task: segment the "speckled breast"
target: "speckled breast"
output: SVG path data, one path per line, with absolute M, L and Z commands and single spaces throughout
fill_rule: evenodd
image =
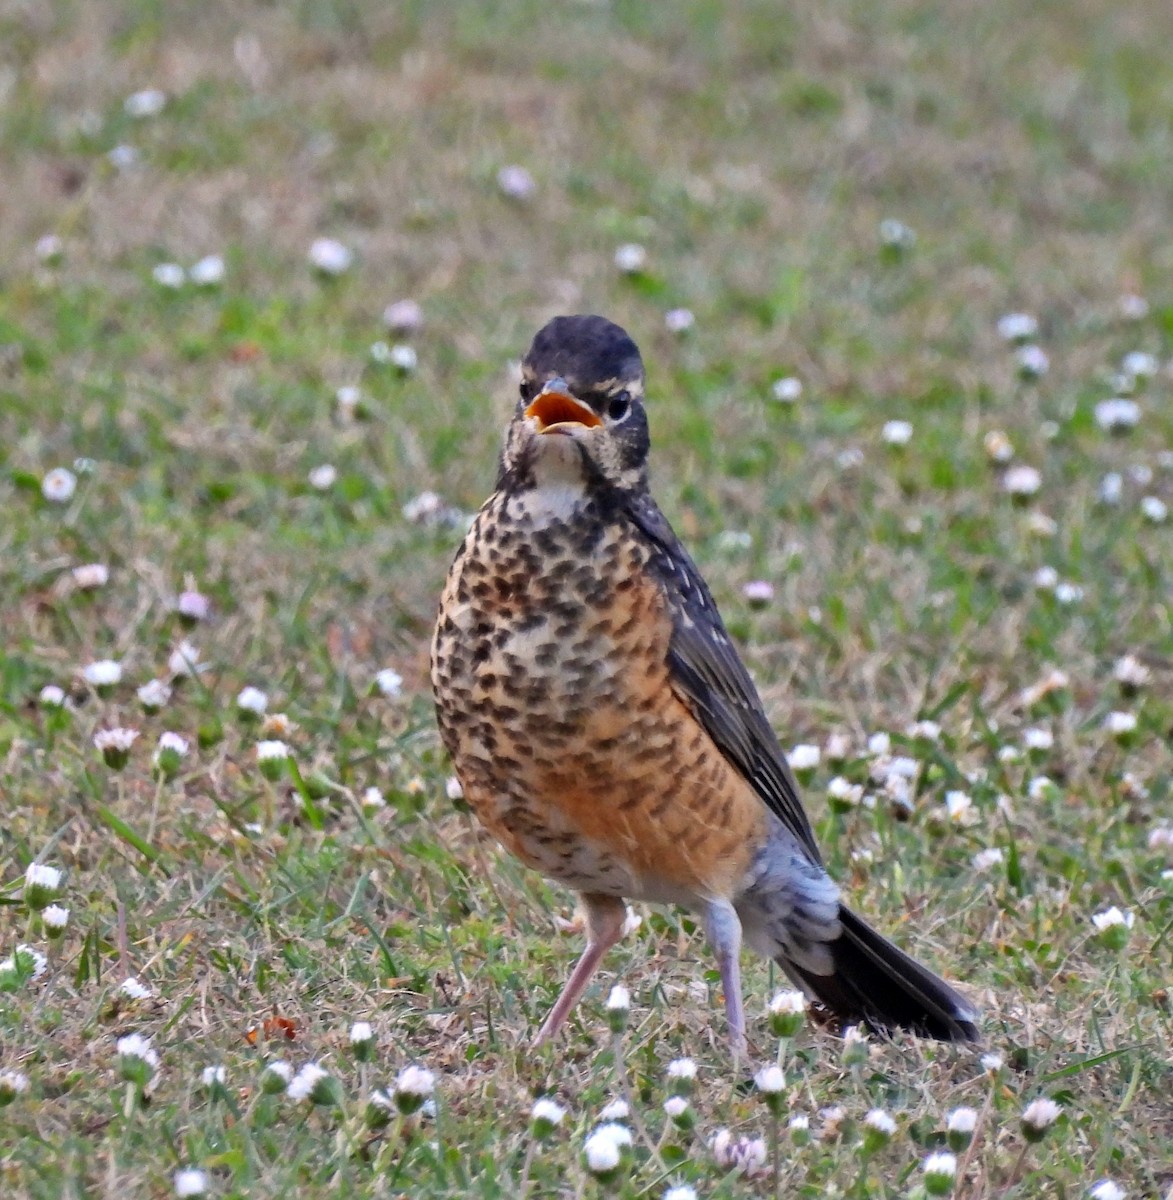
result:
M 483 507 L 450 572 L 433 641 L 433 678 L 441 732 L 471 806 L 494 834 L 525 862 L 575 890 L 685 902 L 700 894 L 729 890 L 747 863 L 744 822 L 731 810 L 740 784 L 670 687 L 666 658 L 672 623 L 664 592 L 648 568 L 649 548 L 621 518 L 607 521 L 591 501 L 567 519 L 534 523 L 518 500 L 498 493 Z

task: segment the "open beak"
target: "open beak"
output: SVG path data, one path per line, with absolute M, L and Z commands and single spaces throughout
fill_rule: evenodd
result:
M 569 392 L 565 380 L 557 377 L 548 382 L 541 392 L 525 410 L 525 417 L 536 419 L 538 433 L 570 434 L 575 426 L 588 428 L 601 427 L 602 421 L 592 409 Z

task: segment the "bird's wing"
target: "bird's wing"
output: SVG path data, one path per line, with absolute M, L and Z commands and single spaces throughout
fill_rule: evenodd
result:
M 626 506 L 629 517 L 652 545 L 654 567 L 669 598 L 673 622 L 668 658 L 673 685 L 719 749 L 819 864 L 822 860 L 793 776 L 754 685 L 722 621 L 712 597 L 700 573 L 653 500 L 646 493 L 630 500 Z

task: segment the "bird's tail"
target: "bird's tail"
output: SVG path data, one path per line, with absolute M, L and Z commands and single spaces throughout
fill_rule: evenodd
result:
M 920 1035 L 946 1041 L 980 1041 L 976 1011 L 952 988 L 881 935 L 846 907 L 840 906 L 841 935 L 827 946 L 834 960 L 831 974 L 816 974 L 779 955 L 779 965 L 812 996 L 846 1023 L 862 1023 L 880 1033 L 906 1028 Z

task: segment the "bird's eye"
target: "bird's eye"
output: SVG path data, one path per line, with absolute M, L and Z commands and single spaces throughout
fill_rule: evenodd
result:
M 521 400 L 527 403 L 531 401 L 536 393 L 536 384 L 531 381 L 521 381 L 519 388 L 519 392 Z
M 609 418 L 613 421 L 620 421 L 630 412 L 631 398 L 628 391 L 624 390 L 617 393 L 610 399 L 607 411 Z

